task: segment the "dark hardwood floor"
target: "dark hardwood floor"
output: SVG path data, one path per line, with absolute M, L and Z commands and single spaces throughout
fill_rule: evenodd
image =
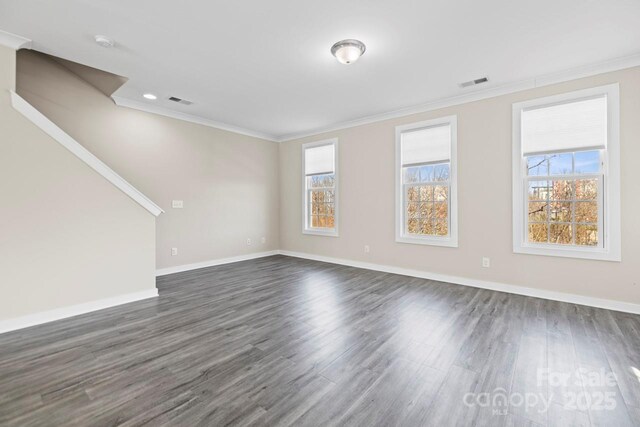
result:
M 286 257 L 276 256 L 158 278 L 159 297 L 11 333 L 0 335 L 0 426 L 136 425 L 332 425 L 537 426 L 640 425 L 640 316 Z

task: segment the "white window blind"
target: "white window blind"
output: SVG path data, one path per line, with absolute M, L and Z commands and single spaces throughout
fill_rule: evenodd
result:
M 335 146 L 332 144 L 306 148 L 305 151 L 305 173 L 307 176 L 312 175 L 325 174 L 334 172 L 334 154 Z
M 403 166 L 431 163 L 445 162 L 450 160 L 451 152 L 451 128 L 449 124 L 442 125 L 413 130 L 404 131 L 401 135 L 401 162 Z
M 564 151 L 575 151 L 589 149 L 605 149 L 607 141 L 607 96 L 603 95 L 598 97 L 553 105 L 523 110 L 521 115 L 522 151 L 524 155 Z

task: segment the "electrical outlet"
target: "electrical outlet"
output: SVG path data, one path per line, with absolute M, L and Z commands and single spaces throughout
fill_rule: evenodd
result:
M 251 246 L 252 245 L 252 241 L 251 238 L 247 238 L 247 242 L 246 240 L 247 246 Z
M 171 255 L 173 256 L 177 256 L 178 254 L 178 248 L 171 248 Z
M 266 243 L 266 237 L 262 237 L 261 239 L 261 243 L 264 244 Z
M 368 245 L 364 245 L 364 253 L 370 253 L 370 246 Z
M 482 267 L 487 268 L 491 267 L 490 266 L 490 258 L 486 257 L 483 257 L 482 260 Z

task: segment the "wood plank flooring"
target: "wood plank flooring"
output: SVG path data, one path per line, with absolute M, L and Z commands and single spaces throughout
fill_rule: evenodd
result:
M 219 426 L 227 425 L 482 426 L 640 426 L 640 316 L 281 256 L 276 256 L 160 277 L 158 283 L 160 298 L 137 302 L 15 332 L 0 335 L 0 426 L 136 425 Z

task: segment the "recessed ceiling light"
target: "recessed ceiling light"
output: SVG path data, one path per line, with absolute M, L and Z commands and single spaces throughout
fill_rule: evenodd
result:
M 331 49 L 331 53 L 335 56 L 338 61 L 344 64 L 350 64 L 358 60 L 364 53 L 366 49 L 365 45 L 361 41 L 352 39 L 348 39 L 337 42 L 333 45 Z
M 157 98 L 157 96 L 153 94 L 149 93 L 146 93 L 142 96 L 145 98 L 151 100 L 156 100 Z
M 96 35 L 95 38 L 96 43 L 103 47 L 108 48 L 112 48 L 115 44 L 114 40 L 106 36 L 102 35 Z

